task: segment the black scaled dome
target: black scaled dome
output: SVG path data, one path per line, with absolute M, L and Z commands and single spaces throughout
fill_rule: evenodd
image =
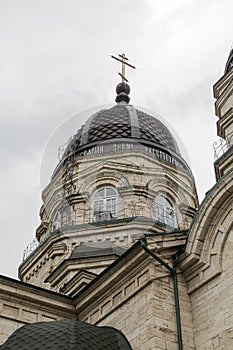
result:
M 72 149 L 72 152 L 76 152 L 81 149 L 92 146 L 93 144 L 112 139 L 134 139 L 142 142 L 145 141 L 162 146 L 169 150 L 179 154 L 179 150 L 176 142 L 170 131 L 168 129 L 160 120 L 144 112 L 134 108 L 132 105 L 128 104 L 130 88 L 128 84 L 124 83 L 118 84 L 116 89 L 117 95 L 116 100 L 117 104 L 109 109 L 103 109 L 91 116 L 76 134 L 68 148 Z
M 110 327 L 99 327 L 83 322 L 76 320 L 61 320 L 63 321 L 41 322 L 26 325 L 16 330 L 0 348 L 3 350 L 44 350 L 48 349 L 52 350 L 56 350 L 60 349 L 67 350 L 75 349 L 80 350 L 92 349 L 99 350 L 133 350 L 125 336 L 117 329 Z
M 159 144 L 173 151 L 179 153 L 178 148 L 175 140 L 170 132 L 162 122 L 150 115 L 142 111 L 136 109 L 131 105 L 126 104 L 124 105 L 119 104 L 109 109 L 102 110 L 90 117 L 79 132 L 75 135 L 76 147 L 82 147 L 93 143 L 116 138 L 139 139 Z
M 155 149 L 157 153 L 156 156 L 177 164 L 177 160 L 180 165 L 188 170 L 189 168 L 184 160 L 180 156 L 180 152 L 175 139 L 169 130 L 160 120 L 149 114 L 135 108 L 129 103 L 129 96 L 130 88 L 128 84 L 123 82 L 118 84 L 116 89 L 117 95 L 116 100 L 117 104 L 109 109 L 103 109 L 90 116 L 86 122 L 73 137 L 66 149 L 60 164 L 55 171 L 56 172 L 61 165 L 73 155 L 85 155 L 94 154 L 93 149 L 104 146 L 107 150 L 100 151 L 103 153 L 108 151 L 111 152 L 111 145 L 122 143 L 138 145 L 133 149 L 143 149 L 155 154 Z M 158 154 L 159 151 L 163 153 Z

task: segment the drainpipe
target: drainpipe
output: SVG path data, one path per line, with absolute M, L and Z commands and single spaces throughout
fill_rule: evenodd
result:
M 172 265 L 172 267 L 165 262 L 161 258 L 148 248 L 147 243 L 147 237 L 151 237 L 165 235 L 173 234 L 176 232 L 172 231 L 174 232 L 163 232 L 151 234 L 145 234 L 140 240 L 141 245 L 144 250 L 155 259 L 170 272 L 173 278 L 174 291 L 175 303 L 176 321 L 177 329 L 178 349 L 183 350 L 182 333 L 181 324 L 180 309 L 179 300 L 178 285 L 177 276 L 177 272 L 176 268 L 179 263 L 179 256 L 183 251 L 182 247 L 174 256 L 175 260 L 173 267 Z M 186 230 L 184 231 L 177 231 L 177 233 L 186 233 L 187 235 L 188 231 Z

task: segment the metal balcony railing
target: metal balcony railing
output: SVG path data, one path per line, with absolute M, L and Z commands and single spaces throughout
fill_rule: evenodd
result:
M 213 146 L 214 152 L 214 159 L 215 161 L 221 157 L 230 147 L 230 142 L 229 140 L 219 139 L 219 140 L 214 142 Z
M 26 260 L 29 255 L 36 249 L 39 244 L 40 243 L 36 240 L 38 239 L 34 239 L 30 244 L 28 244 L 23 253 L 23 259 L 22 259 L 23 261 Z

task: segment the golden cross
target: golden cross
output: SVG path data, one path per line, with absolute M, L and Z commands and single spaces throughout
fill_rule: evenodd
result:
M 117 55 L 122 59 L 120 59 L 112 55 L 111 57 L 121 62 L 122 64 L 122 73 L 118 73 L 121 77 L 122 78 L 122 82 L 126 81 L 127 83 L 128 81 L 125 76 L 125 67 L 126 65 L 134 69 L 136 68 L 136 67 L 132 65 L 125 61 L 128 61 L 128 58 L 124 55 L 126 54 L 121 54 Z

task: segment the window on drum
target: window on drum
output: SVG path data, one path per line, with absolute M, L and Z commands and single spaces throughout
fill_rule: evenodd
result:
M 118 194 L 116 189 L 112 187 L 103 187 L 96 191 L 93 197 L 92 212 L 92 220 L 96 222 L 110 220 L 117 217 L 117 204 Z
M 176 227 L 177 226 L 176 221 L 174 206 L 171 201 L 162 195 L 160 194 L 159 193 L 156 197 L 155 202 L 155 208 L 156 220 L 160 222 L 168 225 L 172 227 Z

